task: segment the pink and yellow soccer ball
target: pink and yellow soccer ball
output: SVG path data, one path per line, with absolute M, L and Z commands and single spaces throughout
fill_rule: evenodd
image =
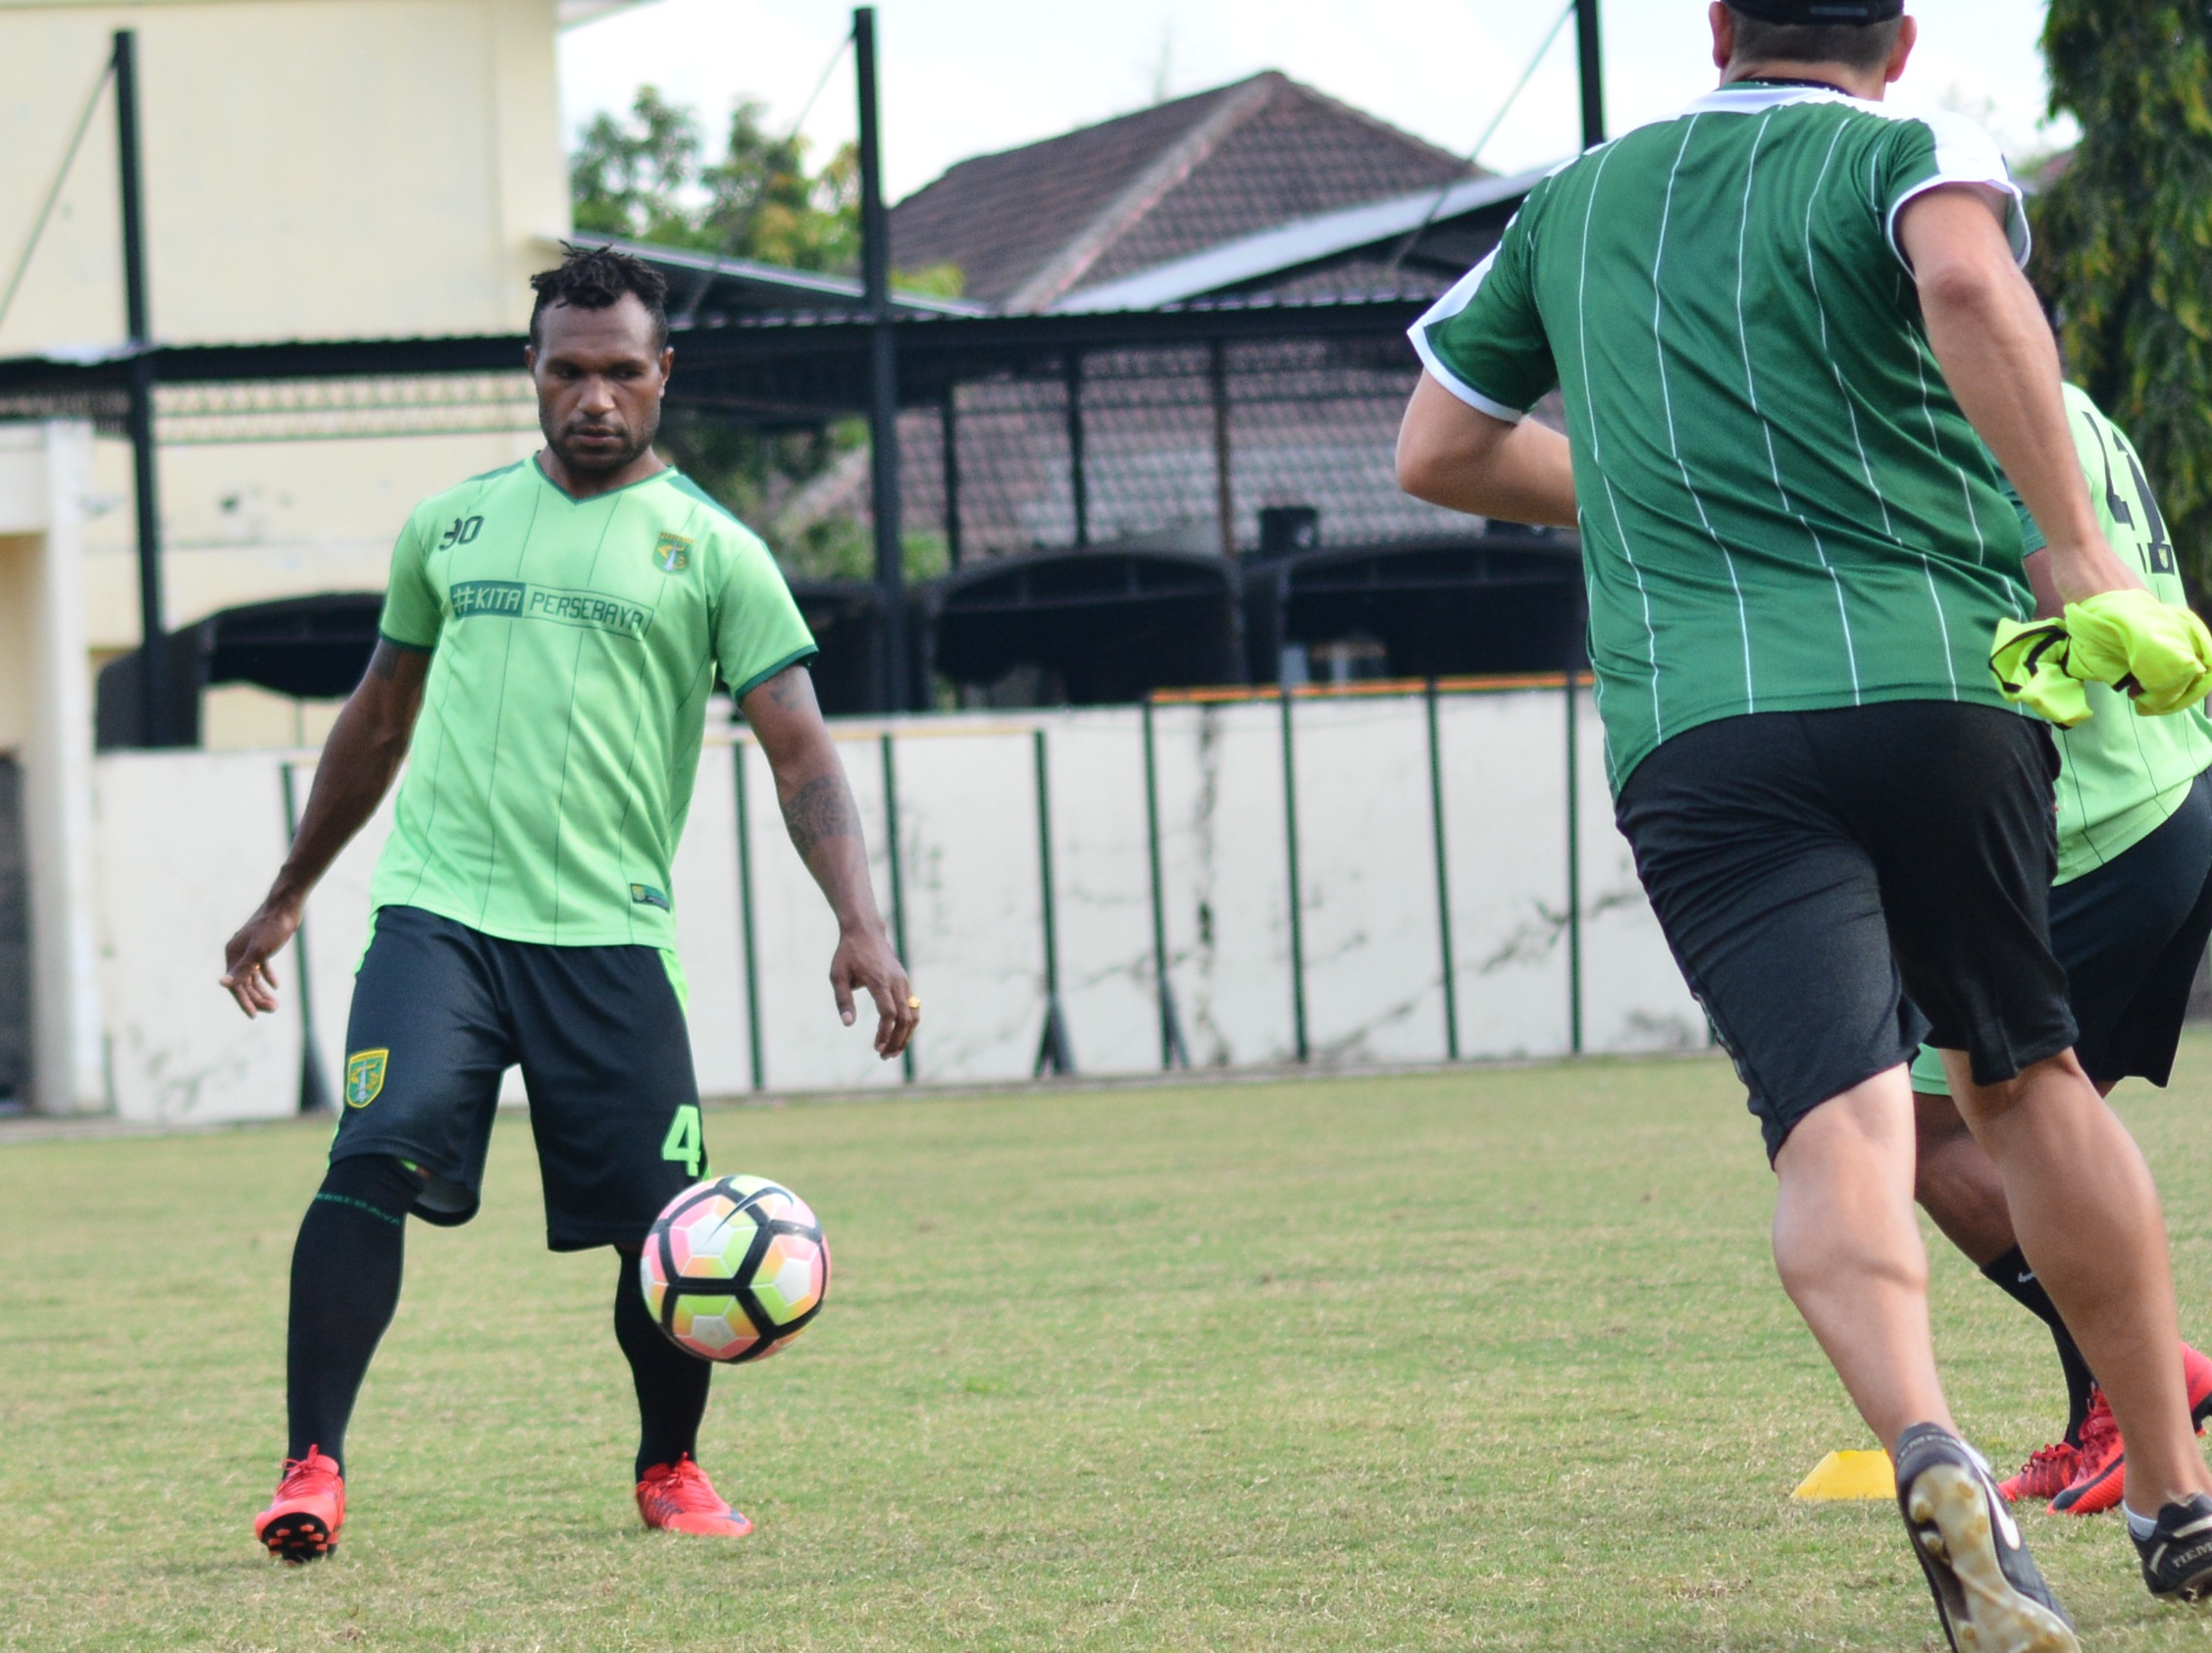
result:
M 763 1359 L 789 1344 L 816 1317 L 825 1302 L 831 1274 L 831 1256 L 820 1222 L 807 1205 L 788 1189 L 758 1176 L 732 1175 L 697 1184 L 671 1200 L 653 1223 L 640 1261 L 640 1279 L 646 1307 L 663 1333 L 685 1351 L 712 1362 L 742 1363 Z

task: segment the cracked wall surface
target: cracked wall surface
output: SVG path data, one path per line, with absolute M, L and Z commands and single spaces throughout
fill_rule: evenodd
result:
M 867 831 L 878 901 L 890 913 L 892 889 L 883 733 L 892 733 L 906 956 L 926 1009 L 913 1071 L 924 1082 L 1007 1081 L 1033 1072 L 1046 1014 L 1043 877 L 1034 739 L 1046 733 L 1060 999 L 1078 1072 L 1134 1074 L 1160 1066 L 1141 710 L 1124 708 L 840 723 L 834 731 Z M 116 753 L 98 760 L 103 972 L 118 1110 L 132 1117 L 190 1120 L 283 1115 L 297 1105 L 302 1030 L 296 1008 L 249 1025 L 215 986 L 223 943 L 258 901 L 283 851 L 283 766 L 304 800 L 313 753 Z M 1425 698 L 1392 696 L 1301 698 L 1292 705 L 1307 1041 L 1312 1061 L 1337 1066 L 1434 1061 L 1447 1057 L 1444 972 Z M 1156 707 L 1154 718 L 1165 939 L 1174 1003 L 1193 1065 L 1231 1069 L 1296 1059 L 1282 712 L 1272 700 Z M 1440 696 L 1436 708 L 1460 1056 L 1544 1058 L 1570 1048 L 1566 697 L 1556 689 Z M 837 925 L 787 842 L 765 759 L 744 737 L 709 736 L 674 878 L 681 954 L 690 982 L 692 1044 L 702 1092 L 728 1096 L 751 1089 L 753 1047 L 744 963 L 737 786 L 746 786 L 762 1081 L 771 1092 L 897 1086 L 903 1074 L 870 1050 L 871 1013 L 842 1027 L 825 978 Z M 1576 697 L 1583 1049 L 1621 1052 L 1703 1046 L 1706 1022 L 1680 981 L 1611 818 L 1600 727 L 1587 696 Z M 310 902 L 306 934 L 319 1056 L 336 1092 L 351 979 L 368 932 L 368 880 L 388 823 L 388 804 L 339 859 Z

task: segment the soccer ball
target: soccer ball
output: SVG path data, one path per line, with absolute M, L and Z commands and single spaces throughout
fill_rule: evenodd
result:
M 758 1176 L 732 1175 L 694 1185 L 670 1202 L 655 1220 L 640 1259 L 640 1279 L 647 1309 L 663 1332 L 685 1351 L 709 1361 L 741 1363 L 763 1359 L 789 1344 L 815 1318 L 825 1300 L 831 1272 L 830 1252 L 819 1220 L 803 1201 L 784 1187 Z

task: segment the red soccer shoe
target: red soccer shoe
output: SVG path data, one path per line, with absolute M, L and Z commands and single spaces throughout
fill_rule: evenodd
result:
M 2010 1504 L 2027 1500 L 2049 1501 L 2068 1486 L 2079 1472 L 2081 1456 L 2078 1448 L 2064 1441 L 2037 1449 L 2017 1473 L 1999 1485 L 1999 1492 Z
M 335 1546 L 344 1518 L 345 1496 L 344 1483 L 337 1463 L 312 1446 L 304 1460 L 286 1460 L 283 1477 L 270 1506 L 255 1519 L 255 1535 L 274 1557 L 296 1566 L 328 1555 Z
M 2088 1516 L 2119 1506 L 2125 1493 L 2125 1447 L 2101 1387 L 2094 1391 L 2091 1409 L 2083 1425 L 2081 1461 L 2074 1479 L 2051 1500 L 2051 1512 Z M 2186 1388 L 2191 1419 L 2201 1434 L 2207 1415 L 2212 1415 L 2212 1360 L 2185 1343 L 2182 1347 Z
M 715 1492 L 703 1472 L 687 1452 L 674 1466 L 655 1466 L 648 1469 L 635 1490 L 639 1509 L 645 1525 L 658 1529 L 738 1538 L 753 1530 L 750 1520 L 727 1504 Z

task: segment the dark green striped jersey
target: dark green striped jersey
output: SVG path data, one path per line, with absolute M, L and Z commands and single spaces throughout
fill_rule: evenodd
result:
M 2164 824 L 2183 803 L 2196 776 L 2212 765 L 2212 727 L 2201 705 L 2168 717 L 2137 717 L 2125 695 L 2102 684 L 2085 684 L 2092 717 L 2075 728 L 2055 730 L 2063 763 L 2058 784 L 2059 883 L 2069 882 L 2114 859 Z M 2164 601 L 2186 607 L 2187 598 L 2166 524 L 2129 438 L 2079 388 L 2070 385 L 2065 389 L 2071 432 L 2100 523 L 2115 552 L 2140 574 L 2147 588 Z M 2027 517 L 2030 548 L 2041 548 L 2044 537 Z
M 2028 612 L 2022 532 L 1994 462 L 1951 396 L 1932 354 L 1893 226 L 1914 195 L 1949 182 L 2003 190 L 2016 254 L 2027 256 L 2026 223 L 2000 152 L 1973 123 L 1948 115 L 1902 117 L 1828 88 L 1739 82 L 1586 154 L 1537 184 L 1494 254 L 1434 306 L 1411 335 L 1429 374 L 1467 404 L 1512 421 L 1556 386 L 1564 392 L 1580 509 L 1593 659 L 1615 789 L 1664 740 L 1707 721 L 1744 713 L 1934 697 L 2003 705 L 1985 660 L 1996 621 Z
M 582 501 L 551 484 L 534 459 L 476 478 L 416 507 L 397 540 L 381 629 L 398 646 L 435 651 L 393 823 L 372 884 L 372 906 L 416 905 L 502 939 L 554 944 L 673 946 L 672 867 L 693 787 L 715 672 L 741 696 L 816 649 L 782 576 L 761 542 L 675 469 Z

